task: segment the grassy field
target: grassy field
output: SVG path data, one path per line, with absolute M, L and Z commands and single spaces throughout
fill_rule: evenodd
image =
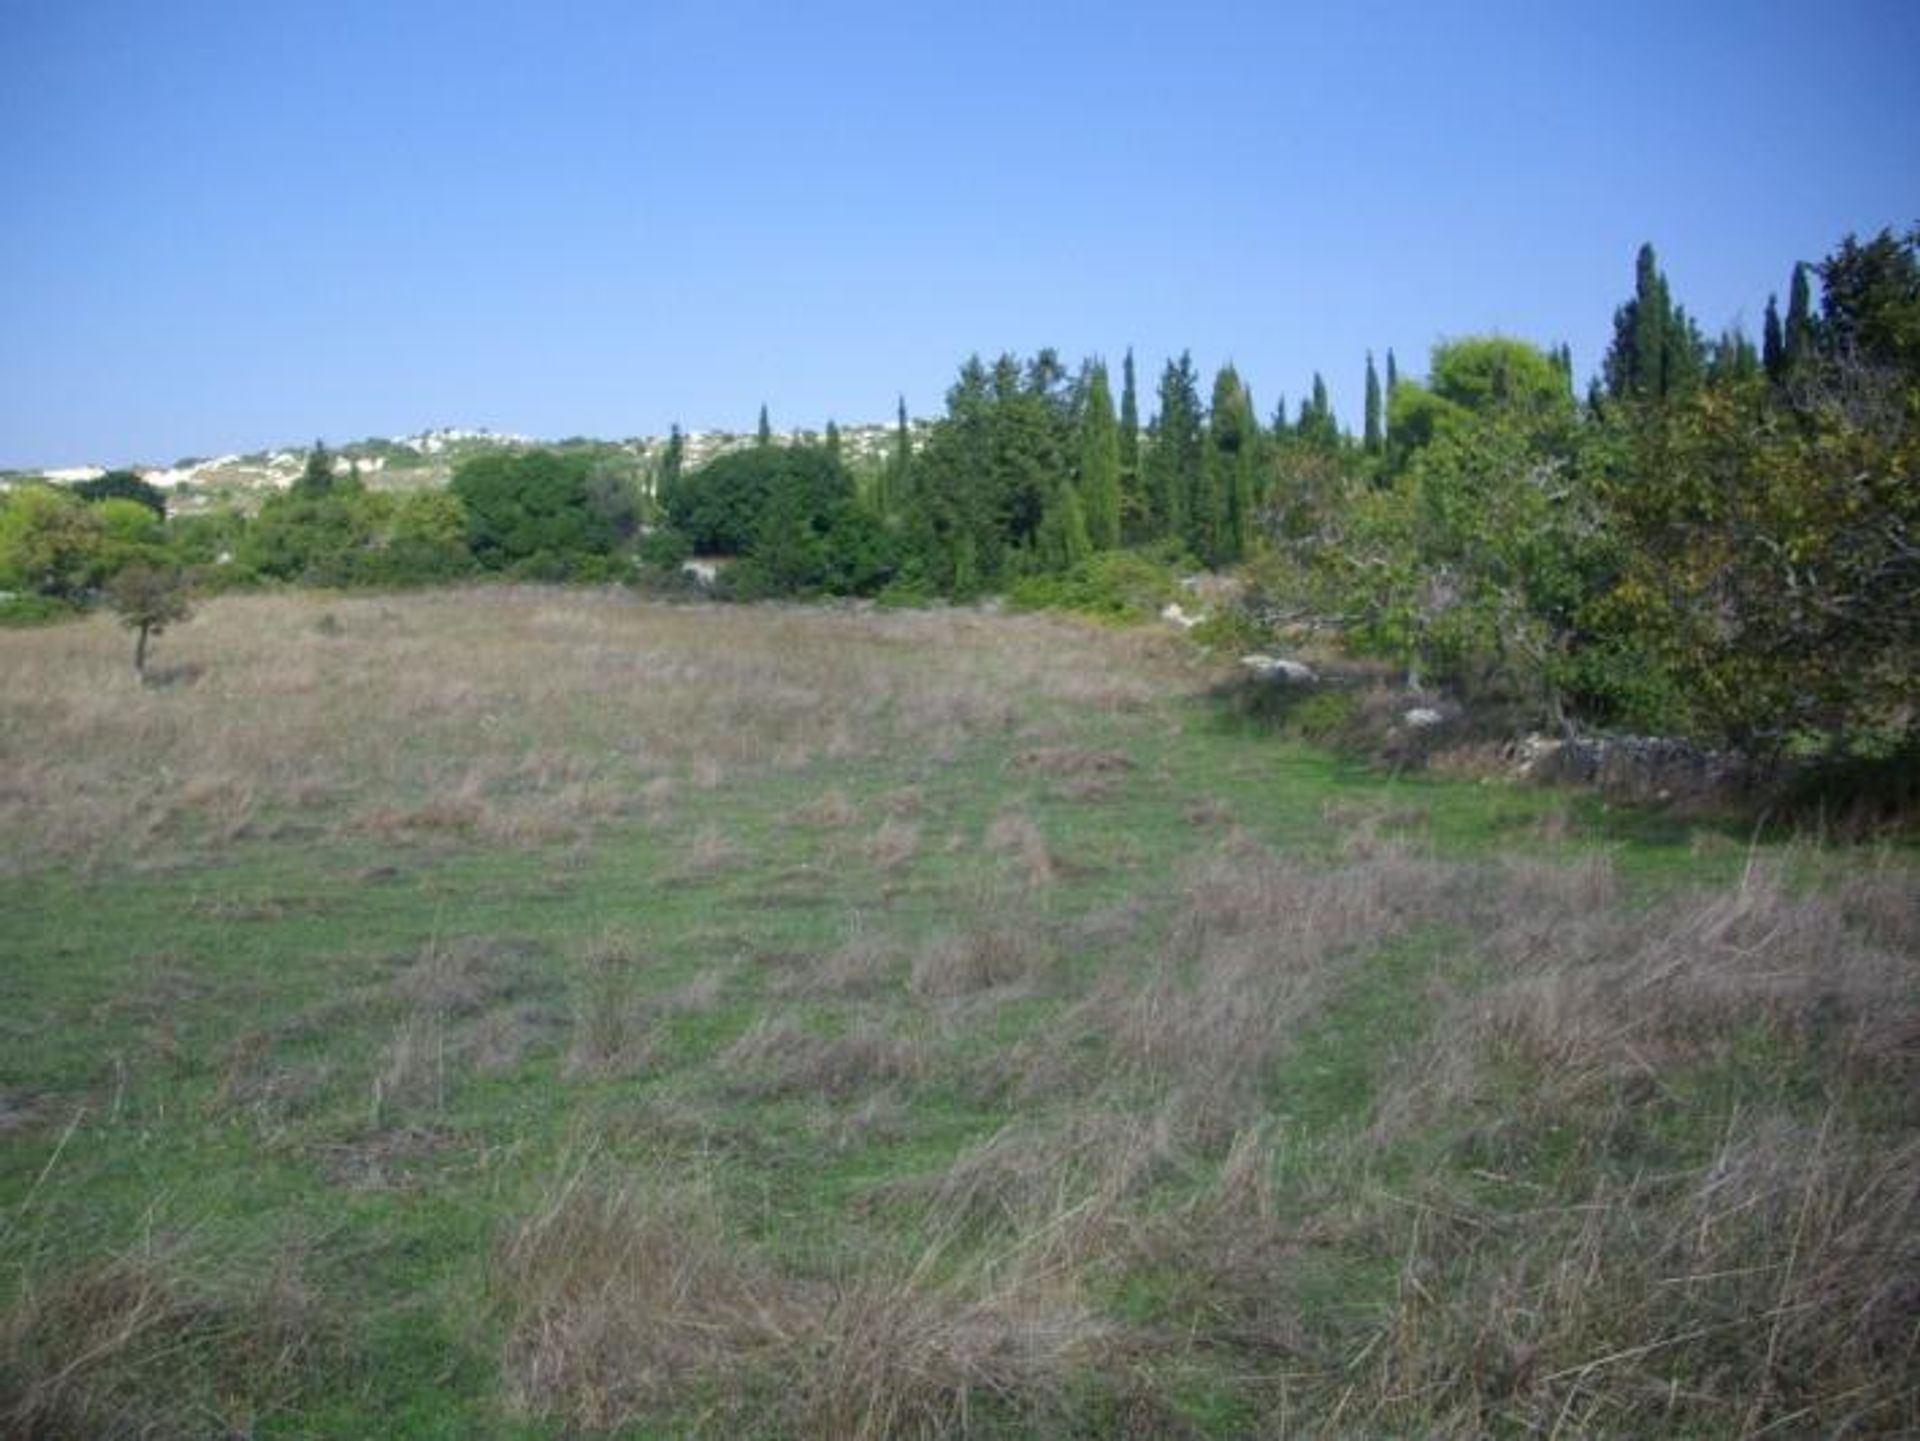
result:
M 1743 831 L 1606 808 L 1596 798 L 1455 778 L 1383 776 L 1252 730 L 1208 692 L 1218 677 L 1169 638 L 1023 616 L 650 606 L 613 593 L 481 589 L 383 598 L 229 597 L 159 643 L 174 685 L 136 685 L 128 637 L 105 620 L 0 635 L 0 1430 L 27 1436 L 1074 1435 L 1852 1434 L 1920 1429 L 1920 869 L 1910 853 L 1751 843 Z

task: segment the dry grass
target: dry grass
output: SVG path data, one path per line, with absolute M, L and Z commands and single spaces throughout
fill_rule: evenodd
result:
M 1059 955 L 1044 926 L 1029 914 L 1017 913 L 1003 918 L 937 934 L 927 939 L 914 954 L 909 980 L 910 991 L 922 998 L 948 998 L 1011 987 L 1030 988 L 1043 982 L 1055 967 Z M 992 908 L 984 908 L 982 914 L 993 914 Z
M 918 823 L 888 817 L 869 840 L 866 849 L 868 858 L 880 871 L 891 872 L 901 870 L 911 863 L 919 851 L 921 834 Z
M 738 1038 L 718 1061 L 736 1095 L 763 1097 L 810 1095 L 842 1100 L 884 1083 L 911 1080 L 925 1074 L 929 1060 L 923 1043 L 862 1022 L 840 1034 L 830 1036 L 813 1033 L 789 1017 L 763 1017 Z
M 1446 1209 L 1421 1213 L 1410 1234 L 1394 1233 L 1407 1258 L 1400 1300 L 1348 1398 L 1363 1429 L 1477 1436 L 1491 1429 L 1569 1434 L 1911 1434 L 1920 1412 L 1920 1151 L 1911 1144 L 1888 1149 L 1809 1126 L 1775 1123 L 1746 1128 L 1698 1172 L 1606 1182 L 1580 1203 L 1504 1217 Z
M 1012 870 L 1029 888 L 1049 887 L 1059 876 L 1061 867 L 1038 825 L 1024 809 L 1005 811 L 994 819 L 987 828 L 983 843 L 987 850 L 1004 858 Z
M 31 1273 L 0 1323 L 0 1430 L 12 1436 L 40 1438 L 249 1434 L 256 1422 L 311 1385 L 314 1369 L 339 1346 L 330 1324 L 303 1278 L 299 1249 L 289 1246 L 255 1264 L 222 1256 L 217 1273 L 206 1256 L 189 1256 L 183 1243 L 149 1237 L 141 1247 L 56 1274 Z
M 508 1235 L 495 1270 L 496 1289 L 510 1320 L 504 1372 L 512 1409 L 581 1429 L 615 1429 L 676 1406 L 684 1428 L 689 1397 L 713 1398 L 695 1429 L 720 1435 L 772 1421 L 789 1434 L 857 1438 L 964 1435 L 981 1415 L 1037 1416 L 1056 1409 L 1066 1381 L 1095 1354 L 1102 1330 L 1066 1278 L 1011 1258 L 1003 1266 L 953 1269 L 938 1243 L 906 1271 L 884 1267 L 845 1281 L 804 1281 L 784 1273 L 724 1237 L 711 1198 L 693 1190 L 665 1194 L 575 1177 Z
M 211 600 L 168 644 L 206 672 L 197 686 L 160 690 L 139 687 L 126 665 L 124 637 L 110 619 L 0 634 L 0 749 L 9 778 L 0 796 L 0 868 L 17 872 L 56 862 L 130 859 L 146 864 L 251 837 L 366 829 L 397 838 L 562 839 L 667 805 L 663 780 L 714 788 L 818 757 L 918 753 L 938 760 L 979 735 L 1002 734 L 1049 716 L 1140 708 L 1180 664 L 1171 648 L 1136 637 L 1098 635 L 1043 617 L 983 617 L 960 611 L 854 614 L 831 610 L 658 606 L 615 593 L 500 588 L 434 591 L 398 598 L 265 595 Z M 320 613 L 334 617 L 331 635 L 315 630 Z
M 576 969 L 573 1038 L 563 1067 L 569 1077 L 627 1074 L 645 1065 L 651 1045 L 652 1018 L 640 997 L 640 971 L 643 961 L 633 939 L 622 932 L 606 931 L 585 948 Z
M 1391 855 L 1334 866 L 1309 865 L 1231 843 L 1190 868 L 1168 947 L 1144 981 L 1099 989 L 1078 1006 L 1073 1024 L 1106 1038 L 1112 1062 L 1166 1090 L 1183 1141 L 1214 1152 L 1257 1121 L 1266 1108 L 1265 1080 L 1287 1044 L 1340 984 L 1346 962 L 1417 926 L 1453 920 L 1470 904 L 1476 888 L 1471 873 Z
M 1604 872 L 1509 867 L 1483 943 L 1495 982 L 1457 997 L 1379 1100 L 1369 1145 L 1440 1133 L 1475 1178 L 1498 1189 L 1538 1170 L 1542 1153 L 1561 1156 L 1555 1202 L 1489 1211 L 1470 1195 L 1431 1189 L 1374 1220 L 1368 1243 L 1406 1255 L 1399 1305 L 1365 1351 L 1369 1363 L 1345 1397 L 1363 1428 L 1480 1435 L 1489 1430 L 1728 1434 L 1902 1431 L 1920 1418 L 1920 1153 L 1901 1122 L 1868 1124 L 1882 1097 L 1912 1096 L 1920 1079 L 1920 1002 L 1912 952 L 1886 946 L 1903 932 L 1908 875 L 1863 868 L 1833 894 L 1795 888 L 1776 866 L 1750 866 L 1736 886 L 1681 895 L 1645 912 L 1618 905 Z M 1737 1065 L 1755 1100 L 1726 1114 L 1724 1137 L 1703 1166 L 1660 1166 L 1661 1148 L 1703 1072 Z

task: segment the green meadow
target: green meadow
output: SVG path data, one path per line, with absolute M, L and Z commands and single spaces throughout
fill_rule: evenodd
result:
M 1838 848 L 1482 775 L 1388 774 L 1246 720 L 1223 665 L 1168 635 L 972 610 L 663 606 L 590 589 L 488 588 L 393 596 L 237 596 L 213 601 L 158 646 L 163 684 L 138 685 L 108 617 L 0 635 L 0 1428 L 24 1436 L 1118 1436 L 1891 1433 L 1920 1427 L 1919 868 L 1910 850 Z

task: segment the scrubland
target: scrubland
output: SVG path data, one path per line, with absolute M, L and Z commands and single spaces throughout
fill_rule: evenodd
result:
M 1467 777 L 1383 776 L 1247 728 L 1207 693 L 1215 674 L 1166 636 L 979 613 L 650 606 L 613 593 L 494 589 L 381 598 L 237 597 L 214 602 L 160 645 L 175 683 L 141 687 L 107 622 L 0 634 L 0 1429 L 23 1435 L 1076 1435 L 1891 1434 L 1920 1428 L 1920 869 L 1907 849 L 1833 849 Z

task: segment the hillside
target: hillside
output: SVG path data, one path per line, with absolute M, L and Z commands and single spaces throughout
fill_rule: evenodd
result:
M 356 470 L 371 488 L 402 491 L 443 487 L 462 460 L 490 452 L 544 446 L 563 450 L 586 449 L 611 456 L 625 465 L 643 486 L 649 486 L 669 439 L 661 435 L 602 441 L 578 436 L 551 442 L 479 428 L 437 428 L 395 438 L 374 437 L 329 447 L 338 475 Z M 311 447 L 305 444 L 213 457 L 183 457 L 168 465 L 138 463 L 126 467 L 166 493 L 173 513 L 194 514 L 225 507 L 252 511 L 265 496 L 288 488 L 301 474 Z M 882 465 L 897 443 L 895 425 L 875 423 L 839 427 L 843 457 L 854 470 Z M 683 467 L 691 470 L 724 453 L 754 444 L 754 433 L 708 430 L 685 433 Z M 97 478 L 110 468 L 96 464 L 74 464 L 37 471 L 0 471 L 0 489 L 26 479 L 43 478 L 65 485 Z M 798 429 L 775 434 L 782 443 L 818 443 L 822 432 Z M 925 435 L 925 423 L 914 424 L 916 437 Z

